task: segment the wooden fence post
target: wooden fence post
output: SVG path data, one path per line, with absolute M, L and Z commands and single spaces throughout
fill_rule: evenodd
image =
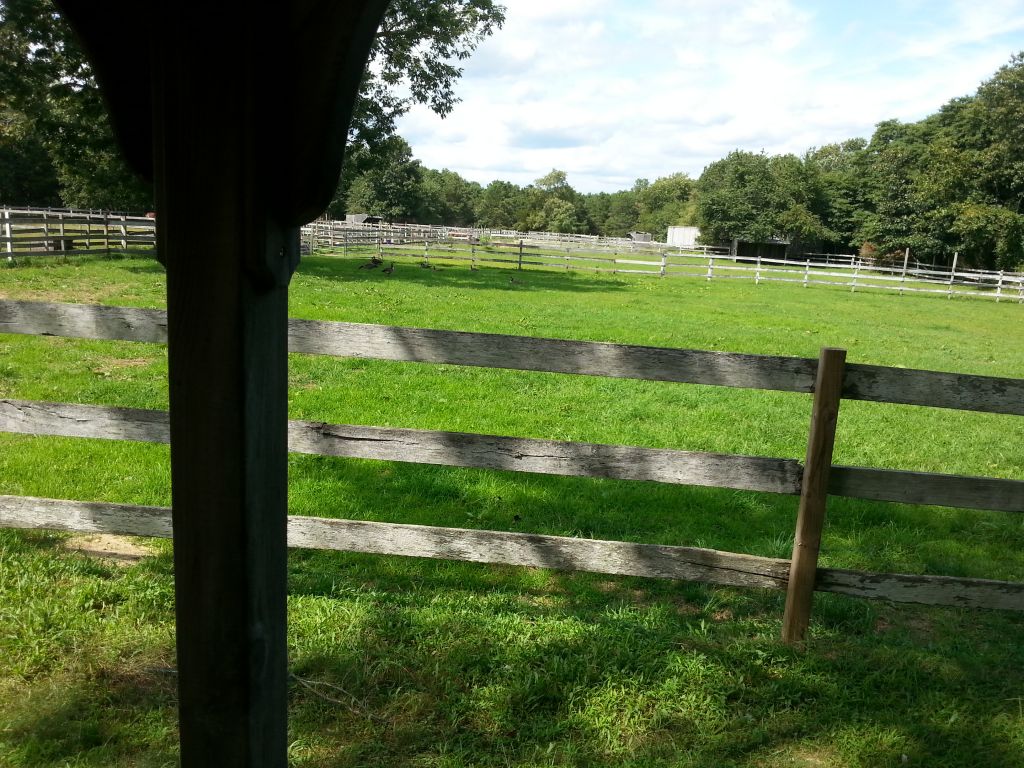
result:
M 666 274 L 667 260 L 667 251 L 662 251 L 661 257 L 660 276 L 664 278 Z M 567 264 L 567 270 L 568 268 L 568 262 Z
M 708 269 L 707 273 L 706 278 L 709 281 L 713 279 L 714 257 L 713 255 L 709 256 L 708 265 Z
M 845 366 L 846 350 L 833 348 L 823 348 L 820 353 L 816 378 L 806 459 L 804 467 L 795 536 L 783 621 L 782 640 L 788 644 L 800 643 L 804 640 L 810 617 L 816 576 L 818 556 L 826 506 L 827 492 Z
M 761 254 L 758 250 L 755 272 L 755 285 L 759 285 L 760 281 L 761 261 Z
M 1000 303 L 1004 276 L 1004 271 L 1000 270 L 998 274 L 998 278 L 996 296 L 996 303 Z
M 119 228 L 121 236 L 121 247 L 122 251 L 126 252 L 128 251 L 127 230 L 127 215 L 121 215 Z
M 956 269 L 958 257 L 958 252 L 955 252 L 951 268 L 951 271 L 949 281 L 949 286 L 947 294 L 947 298 L 951 299 L 953 292 L 953 288 Z
M 520 238 L 518 246 L 518 264 L 517 268 L 520 272 L 522 270 L 523 254 L 523 240 Z
M 805 269 L 803 278 L 802 287 L 807 288 L 809 283 L 809 276 L 810 260 L 808 256 L 805 260 Z

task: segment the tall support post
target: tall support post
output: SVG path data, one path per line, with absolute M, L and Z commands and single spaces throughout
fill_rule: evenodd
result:
M 518 243 L 518 263 L 517 268 L 520 272 L 522 270 L 523 256 L 523 241 L 521 238 Z
M 996 304 L 1001 300 L 1003 283 L 1004 279 L 1004 271 L 1000 270 L 998 274 L 997 288 L 996 293 Z
M 808 444 L 800 496 L 796 530 L 783 621 L 782 640 L 789 645 L 804 641 L 810 618 L 820 545 L 826 507 L 827 491 L 832 459 L 845 365 L 846 350 L 833 348 L 823 348 L 820 353 L 816 378 Z
M 181 761 L 182 766 L 284 767 L 287 753 L 286 544 L 287 488 L 287 282 L 298 248 L 298 229 L 282 229 L 269 214 L 269 186 L 259 176 L 262 165 L 258 84 L 240 72 L 248 63 L 230 61 L 237 49 L 219 46 L 212 30 L 187 47 L 179 42 L 194 32 L 190 13 L 168 11 L 167 25 L 176 27 L 183 37 L 162 36 L 154 73 L 154 174 L 159 254 L 167 269 L 168 344 L 172 490 Z
M 255 15 L 239 0 L 203 5 L 192 3 L 115 4 L 111 14 L 97 14 L 90 0 L 55 0 L 79 34 L 111 111 L 112 123 L 130 165 L 153 181 L 158 214 L 158 255 L 167 269 L 167 313 L 180 750 L 182 768 L 284 768 L 287 763 L 286 543 L 287 483 L 287 285 L 299 255 L 299 225 L 316 217 L 330 202 L 342 161 L 345 132 L 371 45 L 387 6 L 386 0 L 348 0 L 344 3 L 292 0 Z

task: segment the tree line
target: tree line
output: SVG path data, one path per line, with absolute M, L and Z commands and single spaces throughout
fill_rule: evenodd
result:
M 637 230 L 662 238 L 670 225 L 697 225 L 705 243 L 784 241 L 794 252 L 859 252 L 879 258 L 895 258 L 909 247 L 916 259 L 948 265 L 957 253 L 961 265 L 1009 269 L 1024 267 L 1024 56 L 1016 54 L 972 95 L 954 99 L 921 121 L 905 123 L 891 119 L 878 124 L 870 140 L 859 138 L 809 149 L 801 156 L 735 151 L 708 166 L 697 180 L 678 172 L 650 181 L 641 177 L 627 190 L 583 194 L 571 187 L 566 172 L 555 169 L 524 187 L 498 179 L 484 186 L 449 170 L 424 168 L 395 129 L 396 119 L 417 102 L 444 116 L 455 106 L 460 63 L 503 24 L 505 9 L 491 0 L 393 0 L 375 41 L 350 130 L 346 160 L 330 213 L 366 212 L 394 221 L 622 236 Z M 15 205 L 54 205 L 139 211 L 152 207 L 152 191 L 129 174 L 121 160 L 83 52 L 48 0 L 0 0 L 0 202 Z

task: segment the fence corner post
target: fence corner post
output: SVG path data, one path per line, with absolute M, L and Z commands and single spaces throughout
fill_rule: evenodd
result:
M 798 644 L 804 641 L 810 618 L 827 497 L 827 491 L 844 377 L 846 350 L 834 348 L 823 348 L 820 353 L 816 377 L 807 451 L 804 468 L 783 622 L 782 640 L 789 645 Z

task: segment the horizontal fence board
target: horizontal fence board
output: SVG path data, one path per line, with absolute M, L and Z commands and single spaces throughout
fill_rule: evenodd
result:
M 168 538 L 172 537 L 171 516 L 169 508 L 93 502 L 72 501 L 40 498 L 0 495 L 0 527 L 14 528 L 59 530 L 86 533 L 100 533 Z
M 784 589 L 788 583 L 789 561 L 706 549 L 574 538 L 544 535 L 288 516 L 288 547 L 453 560 L 703 582 L 733 586 Z M 1024 583 L 952 577 L 877 573 L 821 568 L 817 573 L 815 590 L 869 599 L 958 607 L 1024 611 Z M 171 538 L 171 511 L 167 508 L 9 496 L 0 496 L 0 527 L 162 537 Z
M 12 333 L 33 335 L 162 343 L 166 343 L 166 313 L 160 310 L 92 305 L 66 304 L 5 300 L 0 300 L 0 333 Z
M 542 535 L 289 516 L 288 523 L 288 547 L 417 557 L 671 579 L 700 581 L 725 585 L 783 589 L 788 577 L 789 561 L 695 548 L 644 544 Z M 0 526 L 9 527 L 164 537 L 171 537 L 171 511 L 164 508 L 7 496 L 0 496 Z
M 815 360 L 551 339 L 308 320 L 289 320 L 290 352 L 399 361 L 410 361 L 551 372 L 803 392 L 811 392 L 816 364 Z
M 1024 482 L 1005 479 L 948 475 L 941 474 L 857 467 L 837 466 L 832 467 L 830 474 L 829 493 L 833 495 L 893 502 L 1024 513 Z
M 321 422 L 289 421 L 289 450 L 298 453 L 558 475 L 645 481 L 790 494 L 798 494 L 802 467 L 794 460 L 521 438 L 436 431 L 326 424 Z M 0 400 L 0 431 L 24 434 L 168 443 L 169 437 L 167 412 L 97 406 L 11 400 Z
M 1024 379 L 1015 379 L 899 368 L 860 364 L 847 364 L 843 388 L 844 398 L 1017 415 L 1024 415 Z
M 289 321 L 290 352 L 387 360 L 463 365 L 802 392 L 812 391 L 816 360 L 779 357 L 424 329 L 293 319 Z M 848 363 L 843 388 L 844 398 L 1019 415 L 1024 415 L 1024 380 L 868 365 Z M 166 341 L 166 314 L 161 310 L 0 300 L 0 333 L 13 333 L 152 342 Z
M 305 421 L 289 421 L 289 450 L 298 453 L 547 474 L 632 480 L 788 494 L 799 494 L 802 467 L 796 460 L 731 455 L 424 430 L 338 425 Z M 832 495 L 883 501 L 1024 513 L 1024 481 L 857 467 L 834 466 L 828 491 Z M 167 412 L 136 409 L 0 399 L 0 431 L 25 434 L 167 443 L 169 439 Z
M 789 561 L 695 548 L 517 533 L 299 517 L 293 516 L 289 518 L 289 546 L 309 548 L 546 568 L 563 571 L 576 571 L 706 582 L 723 585 L 783 589 L 788 579 Z
M 839 569 L 818 569 L 815 591 L 831 592 L 855 597 L 896 602 L 957 607 L 961 608 L 1024 611 L 1024 583 L 942 576 L 871 573 Z

